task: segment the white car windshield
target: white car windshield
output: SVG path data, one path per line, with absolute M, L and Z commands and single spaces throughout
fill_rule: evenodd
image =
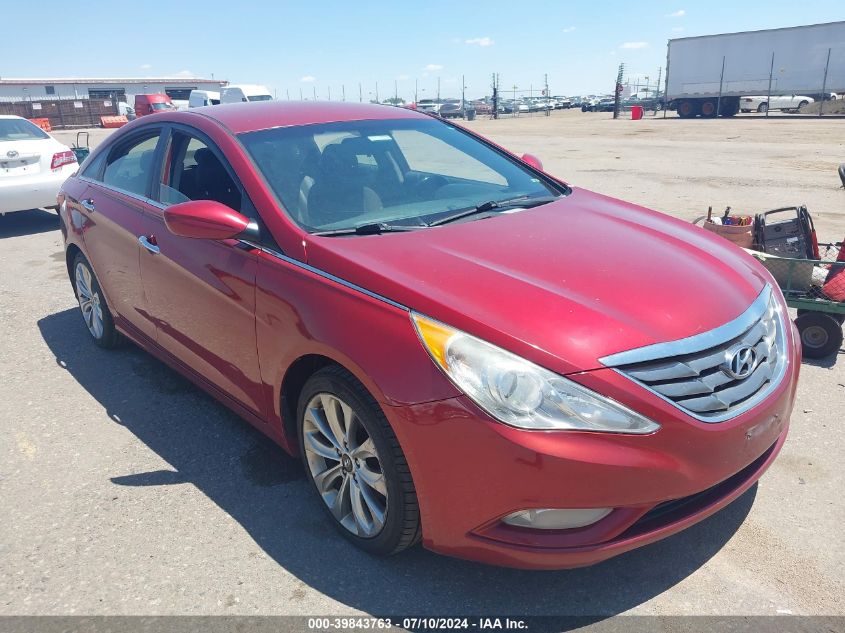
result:
M 296 222 L 311 232 L 337 232 L 375 225 L 385 228 L 419 228 L 441 223 L 474 211 L 494 213 L 518 206 L 537 206 L 566 193 L 567 189 L 456 127 L 435 119 L 402 119 L 343 122 L 279 128 L 241 134 L 240 138 L 286 210 Z

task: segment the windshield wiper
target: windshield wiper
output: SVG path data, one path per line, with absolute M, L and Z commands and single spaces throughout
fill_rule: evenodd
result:
M 413 226 L 395 225 L 384 223 L 369 223 L 353 227 L 314 232 L 312 235 L 319 236 L 367 235 L 375 235 L 392 232 L 405 232 L 427 227 L 425 225 L 417 225 Z
M 476 206 L 439 219 L 429 223 L 428 226 L 438 226 L 462 219 L 476 214 L 485 213 L 495 210 L 500 210 L 511 207 L 530 208 L 538 206 L 557 200 L 559 196 L 545 196 L 541 197 L 521 196 L 515 198 L 499 201 L 492 200 L 481 203 Z

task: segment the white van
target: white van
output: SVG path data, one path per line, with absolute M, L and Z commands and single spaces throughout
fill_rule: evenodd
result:
M 224 87 L 220 99 L 220 103 L 233 103 L 242 102 L 265 101 L 273 100 L 268 89 L 264 85 L 242 84 L 236 84 Z
M 218 105 L 220 102 L 220 93 L 215 91 L 201 90 L 191 90 L 189 97 L 189 106 L 190 108 L 214 105 Z

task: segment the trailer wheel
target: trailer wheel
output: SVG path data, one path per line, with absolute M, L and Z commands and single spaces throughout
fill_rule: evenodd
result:
M 845 321 L 845 314 L 833 313 L 823 313 L 834 319 L 842 326 Z M 818 313 L 812 310 L 804 309 L 798 309 L 797 314 L 799 317 L 805 314 Z
M 699 114 L 699 108 L 697 103 L 692 100 L 681 100 L 677 106 L 677 111 L 680 118 L 693 118 Z
M 713 118 L 717 116 L 717 106 L 716 101 L 711 99 L 707 99 L 702 102 L 701 107 L 701 116 L 704 118 Z
M 800 112 L 801 108 L 802 109 L 810 103 L 806 100 L 802 100 L 799 104 L 797 112 Z
M 808 312 L 798 317 L 795 322 L 800 334 L 804 356 L 808 358 L 822 358 L 839 351 L 843 341 L 843 333 L 842 326 L 828 314 L 816 312 Z

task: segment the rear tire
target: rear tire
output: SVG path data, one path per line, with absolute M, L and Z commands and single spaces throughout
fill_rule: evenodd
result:
M 764 102 L 758 106 L 757 111 L 759 113 L 764 114 L 769 111 L 768 110 L 769 108 L 768 103 Z
M 353 375 L 343 368 L 335 365 L 318 370 L 306 383 L 299 398 L 297 421 L 301 455 L 307 475 L 327 515 L 343 536 L 362 549 L 376 555 L 392 555 L 410 547 L 421 539 L 421 526 L 416 492 L 405 456 L 391 427 L 375 399 Z
M 699 114 L 699 104 L 692 100 L 681 100 L 677 106 L 678 117 L 686 119 L 693 118 Z
M 112 349 L 119 346 L 123 342 L 122 337 L 117 331 L 114 325 L 113 317 L 106 302 L 98 281 L 88 261 L 81 253 L 77 253 L 73 263 L 73 285 L 84 321 L 91 337 L 97 345 L 105 349 Z
M 807 312 L 798 317 L 795 322 L 800 334 L 802 345 L 803 355 L 808 358 L 821 358 L 831 355 L 839 350 L 843 341 L 843 333 L 842 326 L 828 314 L 816 312 Z
M 717 115 L 717 102 L 711 99 L 707 99 L 702 102 L 700 107 L 701 109 L 701 118 L 715 118 Z

